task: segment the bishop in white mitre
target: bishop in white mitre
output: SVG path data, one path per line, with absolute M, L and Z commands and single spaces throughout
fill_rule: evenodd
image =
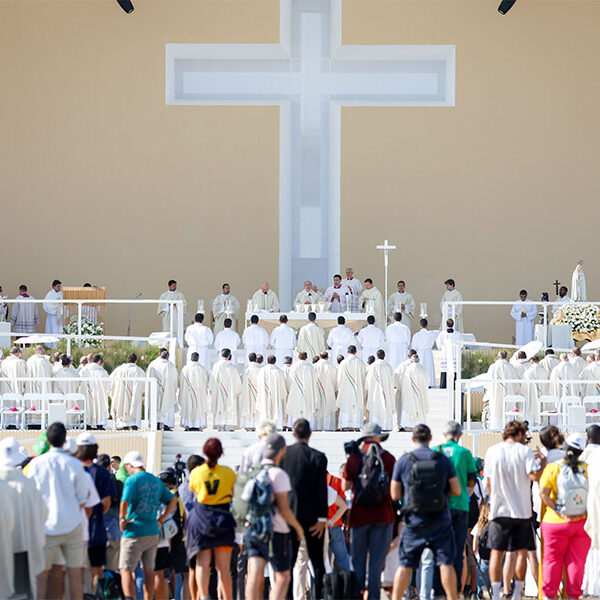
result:
M 345 326 L 345 319 L 342 315 L 337 318 L 338 325 L 330 330 L 327 340 L 327 344 L 331 350 L 331 355 L 330 359 L 332 364 L 337 365 L 337 357 L 340 355 L 345 356 L 347 355 L 348 347 L 355 344 L 355 337 L 353 332 L 349 328 Z
M 241 343 L 241 339 L 238 333 L 232 329 L 232 323 L 231 319 L 227 318 L 224 321 L 224 329 L 215 335 L 214 343 L 214 347 L 218 354 L 221 354 L 224 349 L 229 349 L 231 353 L 230 363 L 237 367 L 237 349 Z
M 488 377 L 493 380 L 493 383 L 489 383 L 483 400 L 488 402 L 490 417 L 490 429 L 502 429 L 504 425 L 504 396 L 518 394 L 519 390 L 519 385 L 515 383 L 510 383 L 506 380 L 514 380 L 518 379 L 516 369 L 507 361 L 507 351 L 499 351 L 498 358 L 489 368 L 487 372 Z
M 144 379 L 146 375 L 143 369 L 137 365 L 137 355 L 132 353 L 127 356 L 126 362 L 113 370 L 109 377 L 111 384 L 110 390 L 111 406 L 111 415 L 115 422 L 117 429 L 129 429 L 135 427 L 139 429 L 141 425 L 143 398 L 145 387 L 145 381 L 131 381 L 135 378 Z
M 39 345 L 35 347 L 35 352 L 27 361 L 27 368 L 28 376 L 35 380 L 28 383 L 28 391 L 39 394 L 52 392 L 52 381 L 47 381 L 43 384 L 42 379 L 52 379 L 54 375 L 52 364 L 49 357 L 45 352 L 43 346 Z M 42 408 L 40 402 L 36 408 Z
M 426 422 L 429 409 L 428 389 L 429 387 L 429 375 L 424 367 L 420 364 L 420 360 L 418 354 L 413 354 L 410 359 L 408 364 L 401 372 L 398 384 L 401 401 L 398 410 L 398 427 L 404 427 L 413 426 L 414 424 Z
M 373 284 L 372 279 L 368 278 L 365 281 L 365 287 L 359 299 L 359 308 L 366 312 L 375 316 L 375 323 L 382 331 L 386 326 L 386 322 L 384 302 L 382 294 Z
M 184 337 L 185 342 L 188 346 L 187 359 L 189 361 L 191 356 L 194 352 L 199 354 L 199 363 L 209 372 L 211 368 L 211 348 L 214 342 L 213 332 L 208 327 L 203 324 L 204 316 L 202 313 L 197 313 L 194 318 L 194 323 L 188 326 L 186 329 Z
M 582 356 L 581 348 L 577 347 L 573 348 L 569 357 L 569 361 L 576 369 L 578 373 L 579 377 L 581 377 L 581 374 L 585 368 L 587 368 L 588 364 L 586 360 Z
M 578 396 L 580 392 L 580 385 L 577 383 L 559 383 L 562 381 L 573 381 L 579 379 L 577 369 L 569 362 L 567 353 L 561 353 L 559 364 L 554 368 L 550 374 L 551 389 L 553 394 L 560 398 L 563 396 Z
M 336 431 L 336 398 L 338 382 L 337 381 L 337 368 L 330 363 L 328 353 L 324 351 L 320 354 L 320 359 L 313 365 L 317 376 L 317 388 L 318 408 L 315 412 L 314 424 L 313 429 L 319 430 L 332 431 Z
M 54 376 L 53 389 L 54 393 L 67 394 L 72 394 L 77 393 L 80 384 L 78 371 L 73 367 L 72 360 L 69 356 L 63 355 L 61 358 L 60 368 L 54 370 Z M 67 408 L 74 408 L 74 403 L 73 406 L 67 406 Z M 61 379 L 67 379 L 62 382 Z
M 350 290 L 351 296 L 350 302 L 351 304 L 350 308 L 351 312 L 359 312 L 359 299 L 361 295 L 362 291 L 362 285 L 359 279 L 354 277 L 354 272 L 352 268 L 349 267 L 345 269 L 346 274 L 346 278 L 341 281 L 341 284 L 346 287 Z
M 315 411 L 318 407 L 317 375 L 314 368 L 308 360 L 307 354 L 304 351 L 298 354 L 298 360 L 292 365 L 289 375 L 289 393 L 286 407 L 287 423 L 290 428 L 296 420 L 300 418 L 305 418 L 311 420 L 316 416 Z
M 193 352 L 190 359 L 182 369 L 179 376 L 179 403 L 181 419 L 181 425 L 186 430 L 199 430 L 207 426 L 206 419 L 210 408 L 209 391 L 210 373 L 200 362 L 198 352 Z
M 517 346 L 521 346 L 531 342 L 534 338 L 534 330 L 535 328 L 534 321 L 538 313 L 536 304 L 527 299 L 527 291 L 523 289 L 519 292 L 520 300 L 514 303 L 510 311 L 511 316 L 515 321 L 516 333 L 515 337 Z
M 256 315 L 252 315 L 250 319 L 250 326 L 246 327 L 242 336 L 242 342 L 244 347 L 245 365 L 248 366 L 248 358 L 249 354 L 253 353 L 257 355 L 259 354 L 265 357 L 267 348 L 269 344 L 269 336 L 265 328 L 259 325 L 259 317 Z
M 240 310 L 240 303 L 236 297 L 231 294 L 230 285 L 226 283 L 222 285 L 222 293 L 213 299 L 212 310 L 214 322 L 214 333 L 216 334 L 224 328 L 224 320 L 227 318 L 231 318 L 233 325 L 232 324 L 233 329 L 237 329 L 237 316 Z
M 442 297 L 440 304 L 440 308 L 442 315 L 441 324 L 443 325 L 447 319 L 453 319 L 454 323 L 454 329 L 459 332 L 463 332 L 462 304 L 454 305 L 454 317 L 452 306 L 447 306 L 445 313 L 444 310 L 444 302 L 462 302 L 462 295 L 456 288 L 454 279 L 449 279 L 444 282 L 446 289 Z
M 177 406 L 177 393 L 179 385 L 179 378 L 176 366 L 169 359 L 169 351 L 163 350 L 158 357 L 149 364 L 146 373 L 147 378 L 156 378 L 158 382 L 157 405 L 157 422 L 163 429 L 168 430 L 174 427 L 175 419 L 175 409 Z
M 248 359 L 248 364 L 242 375 L 242 390 L 240 398 L 239 423 L 240 427 L 245 428 L 254 428 L 258 425 L 257 420 L 258 390 L 258 379 L 260 371 L 262 367 L 256 362 L 256 353 L 251 353 Z
M 45 333 L 52 334 L 62 333 L 62 323 L 63 305 L 56 300 L 63 300 L 62 283 L 58 280 L 54 280 L 51 288 L 46 295 L 42 306 L 47 315 L 46 320 Z
M 411 346 L 417 353 L 419 357 L 421 366 L 425 368 L 429 377 L 429 387 L 435 386 L 435 371 L 432 348 L 438 333 L 432 332 L 427 329 L 429 322 L 425 319 L 420 319 L 420 330 L 414 334 L 411 342 Z
M 238 426 L 238 408 L 239 398 L 242 391 L 242 382 L 238 369 L 231 363 L 231 351 L 226 348 L 221 351 L 221 357 L 213 366 L 210 381 L 210 394 L 212 402 L 212 411 L 214 418 L 214 426 L 220 428 L 233 428 Z
M 268 282 L 264 282 L 258 290 L 254 294 L 251 300 L 253 306 L 253 310 L 271 312 L 279 312 L 280 308 L 279 300 L 276 293 L 272 290 L 271 290 Z
M 337 273 L 333 278 L 333 285 L 327 288 L 323 295 L 323 301 L 331 303 L 330 312 L 337 313 L 347 312 L 352 306 L 352 294 L 351 289 L 341 283 L 341 276 Z
M 403 318 L 402 313 L 396 312 L 393 317 L 394 322 L 386 327 L 385 337 L 389 348 L 388 361 L 394 371 L 402 361 L 407 360 L 409 346 L 411 341 L 411 332 L 409 327 L 402 322 Z
M 372 315 L 368 315 L 367 320 L 367 326 L 360 330 L 357 336 L 362 352 L 362 360 L 366 362 L 369 356 L 375 356 L 378 350 L 383 348 L 386 341 L 386 337 L 382 330 L 375 325 L 375 317 Z
M 540 364 L 539 357 L 535 356 L 530 359 L 530 365 L 523 375 L 523 382 L 521 386 L 521 390 L 526 402 L 526 417 L 532 423 L 539 423 L 539 401 L 540 397 L 547 394 L 547 385 L 536 381 L 548 379 L 548 375 L 545 369 Z
M 377 357 L 373 364 L 369 366 L 366 373 L 365 384 L 366 392 L 367 396 L 366 407 L 369 412 L 369 421 L 377 423 L 385 430 L 391 430 L 393 426 L 393 421 L 395 390 L 394 371 L 387 361 L 385 361 L 385 352 L 379 349 L 376 354 Z
M 600 381 L 600 358 L 600 354 L 595 354 L 595 360 L 590 363 L 582 372 L 580 378 L 583 381 Z M 584 396 L 600 396 L 600 383 L 587 383 L 584 387 Z M 597 411 L 600 407 L 600 406 L 596 406 Z
M 83 379 L 91 377 L 92 381 L 82 381 L 81 390 L 86 399 L 87 423 L 90 427 L 102 429 L 106 426 L 109 412 L 108 399 L 110 388 L 110 384 L 108 372 L 104 369 L 102 357 L 99 354 L 93 355 L 92 361 L 87 364 L 81 369 L 80 376 Z
M 319 293 L 313 290 L 313 286 L 311 280 L 304 281 L 304 286 L 302 290 L 297 294 L 294 300 L 294 308 L 299 305 L 310 305 L 315 303 L 319 301 L 321 297 Z
M 306 352 L 311 361 L 314 357 L 320 355 L 321 352 L 325 350 L 325 333 L 323 329 L 315 323 L 317 314 L 311 311 L 308 315 L 309 323 L 301 327 L 298 334 L 298 338 L 296 348 L 298 352 Z
M 285 408 L 288 390 L 287 389 L 286 376 L 282 369 L 276 366 L 276 358 L 273 354 L 267 357 L 267 364 L 259 370 L 257 382 L 258 391 L 257 414 L 256 420 L 258 424 L 268 421 L 275 423 L 278 429 L 282 429 L 284 421 Z
M 416 304 L 413 295 L 406 291 L 405 282 L 401 280 L 397 284 L 397 291 L 388 297 L 388 316 L 392 317 L 395 312 L 400 312 L 403 317 L 402 321 L 410 330 L 413 316 L 414 317 L 416 309 Z
M 272 332 L 270 338 L 270 344 L 274 351 L 278 365 L 283 365 L 285 357 L 293 357 L 294 348 L 296 347 L 296 335 L 294 330 L 287 324 L 288 320 L 286 315 L 281 315 L 279 318 L 280 324 Z
M 365 391 L 366 368 L 365 363 L 356 356 L 357 351 L 355 346 L 351 345 L 348 349 L 347 356 L 338 367 L 338 392 L 336 406 L 339 410 L 338 429 L 359 429 L 363 426 L 365 406 L 366 390 Z
M 162 332 L 170 332 L 171 312 L 173 308 L 173 322 L 172 331 L 173 335 L 177 331 L 177 327 L 179 311 L 181 310 L 183 319 L 185 319 L 185 315 L 187 303 L 182 293 L 177 291 L 177 282 L 171 279 L 168 283 L 168 290 L 161 294 L 159 298 L 162 302 L 158 304 L 157 312 L 162 320 Z M 174 305 L 168 303 L 180 300 L 183 304 Z

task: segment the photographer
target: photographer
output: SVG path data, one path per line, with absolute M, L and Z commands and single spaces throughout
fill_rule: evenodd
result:
M 392 526 L 394 522 L 394 512 L 389 490 L 389 484 L 396 459 L 380 446 L 388 437 L 378 424 L 366 424 L 362 431 L 363 436 L 358 441 L 345 444 L 345 452 L 349 455 L 343 473 L 343 490 L 353 489 L 352 505 L 349 516 L 350 540 L 352 564 L 362 592 L 365 588 L 367 554 L 369 555 L 368 600 L 379 600 L 381 575 L 392 538 Z

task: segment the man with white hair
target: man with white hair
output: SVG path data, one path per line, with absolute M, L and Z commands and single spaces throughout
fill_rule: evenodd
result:
M 339 410 L 338 425 L 339 429 L 359 429 L 363 426 L 364 417 L 366 392 L 365 388 L 366 366 L 357 356 L 356 346 L 350 345 L 347 349 L 347 357 L 343 360 L 338 368 L 338 393 L 336 405 Z
M 250 326 L 246 327 L 242 336 L 242 340 L 244 348 L 245 362 L 246 366 L 248 366 L 248 357 L 250 353 L 265 356 L 266 354 L 266 350 L 269 344 L 269 335 L 266 330 L 266 329 L 259 325 L 259 317 L 256 315 L 252 315 L 250 319 Z
M 107 372 L 103 367 L 103 360 L 101 354 L 94 354 L 90 363 L 86 364 L 80 373 L 81 379 L 92 378 L 94 381 L 82 381 L 81 389 L 87 400 L 87 422 L 90 427 L 101 430 L 104 429 L 108 419 L 108 399 L 110 388 L 110 383 Z
M 29 391 L 36 393 L 50 392 L 52 388 L 52 382 L 48 381 L 44 383 L 39 379 L 44 378 L 52 378 L 54 374 L 53 369 L 48 356 L 45 352 L 43 346 L 37 345 L 35 349 L 35 353 L 26 361 L 27 365 L 28 376 L 36 379 L 28 383 Z M 41 406 L 36 407 L 41 409 Z
M 560 363 L 554 368 L 550 374 L 550 381 L 554 383 L 551 386 L 553 393 L 560 398 L 563 396 L 578 396 L 580 392 L 580 385 L 576 383 L 561 384 L 560 381 L 579 380 L 577 369 L 569 361 L 569 357 L 567 353 L 560 353 Z
M 283 314 L 279 317 L 280 325 L 273 330 L 270 337 L 270 344 L 273 349 L 279 365 L 283 365 L 284 357 L 293 356 L 293 351 L 296 346 L 296 335 L 294 330 L 287 324 L 288 320 L 287 315 Z
M 177 404 L 177 393 L 179 385 L 179 379 L 177 369 L 173 363 L 169 360 L 170 356 L 169 352 L 165 349 L 161 349 L 159 356 L 149 364 L 146 373 L 146 377 L 151 378 L 156 378 L 158 383 L 157 398 L 157 423 L 159 428 L 169 431 L 174 427 L 174 415 Z
M 210 394 L 212 402 L 212 411 L 214 418 L 214 426 L 221 430 L 238 427 L 238 403 L 242 388 L 242 383 L 239 372 L 235 366 L 231 363 L 231 352 L 228 348 L 224 348 L 221 352 L 221 359 L 215 363 L 212 369 L 210 381 Z
M 369 412 L 369 420 L 379 423 L 384 430 L 391 430 L 393 426 L 394 398 L 394 371 L 387 361 L 385 361 L 385 351 L 381 349 L 376 351 L 376 359 L 372 365 L 367 369 L 365 380 L 365 385 L 367 396 L 366 407 Z
M 298 356 L 298 361 L 292 365 L 289 376 L 290 380 L 290 386 L 286 408 L 286 414 L 288 417 L 287 425 L 291 427 L 297 419 L 311 417 L 320 417 L 320 415 L 315 414 L 315 410 L 319 405 L 317 397 L 317 378 L 316 373 L 305 352 L 300 352 Z
M 502 429 L 504 422 L 504 416 L 503 412 L 504 404 L 503 400 L 506 395 L 513 395 L 518 393 L 519 389 L 518 384 L 505 382 L 508 380 L 514 380 L 518 379 L 517 372 L 507 359 L 507 352 L 503 350 L 498 353 L 498 359 L 488 368 L 487 376 L 494 381 L 489 385 L 483 399 L 488 401 L 490 416 L 490 428 L 495 429 Z
M 111 416 L 115 421 L 116 429 L 137 429 L 141 427 L 141 416 L 145 381 L 131 381 L 132 378 L 145 378 L 146 375 L 142 368 L 137 365 L 137 356 L 134 352 L 127 356 L 126 362 L 115 369 L 110 375 L 111 385 L 110 389 L 111 405 Z
M 309 305 L 317 302 L 321 295 L 313 291 L 312 281 L 308 280 L 304 282 L 304 286 L 302 290 L 296 295 L 294 302 L 294 308 L 297 305 Z
M 337 374 L 337 368 L 330 363 L 327 351 L 321 352 L 319 360 L 314 365 L 315 370 L 317 377 L 317 382 L 319 409 L 318 418 L 315 418 L 315 426 L 312 428 L 316 430 L 336 431 L 336 395 L 338 387 Z
M 398 427 L 401 429 L 427 420 L 429 405 L 428 397 L 429 381 L 429 376 L 425 368 L 420 363 L 419 355 L 415 353 L 410 356 L 408 365 L 401 371 L 397 381 L 400 402 L 398 403 L 397 408 Z
M 362 291 L 362 285 L 360 281 L 354 277 L 354 272 L 352 268 L 348 267 L 345 271 L 346 275 L 345 279 L 341 280 L 341 284 L 349 289 L 351 296 L 350 300 L 351 306 L 350 308 L 352 312 L 358 312 L 359 308 L 359 299 L 361 295 Z
M 254 294 L 251 300 L 256 311 L 279 312 L 280 308 L 279 300 L 277 295 L 270 287 L 268 282 L 264 282 L 258 290 Z
M 277 433 L 277 427 L 272 421 L 263 421 L 258 426 L 256 430 L 258 441 L 250 446 L 244 451 L 238 472 L 245 472 L 250 471 L 260 465 L 264 457 L 265 439 L 270 435 Z
M 182 369 L 180 373 L 179 390 L 179 405 L 181 413 L 181 424 L 185 430 L 198 431 L 206 426 L 206 419 L 209 409 L 210 402 L 209 393 L 210 374 L 200 362 L 198 353 L 195 352 L 191 354 L 190 359 Z
M 267 364 L 260 369 L 257 382 L 258 390 L 257 420 L 260 422 L 269 421 L 274 423 L 278 427 L 282 429 L 288 390 L 286 373 L 280 368 L 276 366 L 276 357 L 272 354 L 267 357 Z
M 298 334 L 297 347 L 297 352 L 306 352 L 308 356 L 311 360 L 325 350 L 325 332 L 320 326 L 316 324 L 316 318 L 317 316 L 315 312 L 309 312 L 308 317 L 309 323 L 308 323 L 301 327 Z

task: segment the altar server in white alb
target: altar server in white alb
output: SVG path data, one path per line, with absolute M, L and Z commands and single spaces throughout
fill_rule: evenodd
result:
M 450 318 L 454 320 L 454 329 L 459 332 L 463 332 L 462 304 L 454 305 L 454 318 L 453 313 L 452 305 L 448 306 L 445 313 L 444 310 L 444 302 L 462 302 L 462 295 L 456 288 L 454 279 L 447 279 L 444 283 L 446 290 L 443 295 L 440 304 L 442 316 L 441 324 Z
M 50 357 L 46 354 L 43 346 L 37 345 L 34 353 L 27 361 L 27 366 L 28 376 L 34 378 L 34 381 L 28 383 L 28 391 L 35 393 L 49 393 L 52 389 L 52 381 L 47 381 L 42 384 L 42 378 L 52 378 L 54 374 L 53 368 L 50 362 Z M 41 405 L 37 407 L 42 408 Z
M 409 363 L 402 371 L 397 383 L 399 392 L 400 400 L 398 407 L 398 424 L 399 428 L 409 427 L 427 420 L 429 405 L 428 397 L 429 379 L 428 373 L 420 363 L 418 354 L 414 354 L 409 358 Z
M 438 334 L 436 341 L 437 348 L 441 351 L 440 372 L 440 388 L 444 389 L 447 385 L 447 375 L 450 370 L 454 373 L 454 379 L 456 379 L 456 373 L 458 361 L 458 356 L 462 343 L 462 335 L 454 329 L 454 323 L 452 319 L 447 319 L 446 324 L 446 329 Z
M 273 330 L 270 337 L 270 345 L 274 350 L 278 365 L 283 365 L 285 357 L 293 357 L 294 348 L 296 347 L 296 335 L 294 330 L 287 324 L 288 320 L 285 314 L 279 316 L 280 325 Z
M 81 390 L 86 397 L 87 423 L 90 427 L 103 430 L 107 423 L 109 413 L 108 400 L 110 388 L 110 383 L 108 373 L 103 366 L 103 360 L 101 354 L 96 354 L 92 356 L 92 360 L 81 369 L 80 376 L 82 379 L 91 377 L 94 381 L 82 381 Z
M 546 370 L 540 364 L 538 356 L 533 356 L 530 361 L 530 365 L 523 375 L 523 382 L 521 385 L 521 391 L 526 400 L 526 418 L 533 424 L 539 423 L 539 398 L 548 393 L 547 384 L 541 383 L 537 381 L 549 379 Z
M 242 389 L 242 383 L 240 375 L 237 368 L 231 363 L 231 352 L 227 347 L 221 351 L 221 358 L 214 365 L 212 369 L 210 383 L 210 394 L 212 402 L 212 412 L 214 416 L 214 426 L 222 430 L 234 428 L 238 426 L 238 407 L 239 399 Z
M 231 351 L 230 363 L 237 367 L 237 349 L 241 343 L 241 339 L 238 333 L 232 329 L 232 319 L 226 318 L 223 323 L 224 327 L 215 337 L 214 342 L 214 347 L 219 354 L 226 348 Z
M 184 338 L 187 345 L 188 345 L 187 360 L 190 360 L 191 355 L 195 352 L 199 355 L 199 361 L 206 370 L 210 372 L 211 364 L 211 358 L 210 353 L 214 340 L 213 333 L 208 326 L 203 325 L 204 315 L 201 313 L 197 313 L 194 318 L 194 323 L 187 327 Z
M 352 294 L 350 288 L 349 288 L 341 283 L 341 275 L 337 274 L 333 278 L 333 285 L 327 288 L 323 295 L 323 301 L 331 303 L 330 312 L 337 313 L 347 312 L 352 305 Z
M 385 351 L 380 349 L 376 353 L 376 359 L 373 364 L 369 366 L 366 373 L 365 384 L 367 395 L 366 407 L 369 412 L 369 421 L 378 423 L 385 430 L 391 430 L 393 426 L 393 418 L 395 393 L 394 389 L 395 385 L 393 369 L 385 359 Z
M 190 359 L 182 369 L 179 376 L 179 404 L 181 416 L 181 424 L 185 430 L 196 431 L 206 427 L 206 416 L 210 409 L 209 402 L 209 384 L 210 376 L 208 370 L 199 362 L 199 353 L 195 352 L 190 356 Z
M 311 280 L 304 281 L 304 286 L 302 290 L 296 295 L 294 302 L 294 308 L 298 305 L 310 305 L 315 303 L 319 301 L 321 295 L 313 290 L 313 286 Z
M 309 323 L 301 327 L 298 334 L 297 347 L 297 352 L 306 352 L 310 360 L 312 360 L 314 356 L 318 356 L 326 348 L 325 343 L 325 333 L 323 329 L 316 324 L 316 313 L 310 312 L 308 316 Z
M 146 377 L 144 370 L 137 365 L 137 356 L 134 352 L 127 356 L 127 361 L 112 371 L 109 378 L 111 382 L 110 392 L 111 404 L 111 415 L 114 420 L 117 429 L 139 429 L 141 425 L 143 398 L 145 387 L 145 381 L 133 381 L 132 379 L 142 379 Z
M 386 337 L 382 330 L 375 325 L 375 317 L 372 315 L 368 315 L 367 320 L 367 326 L 360 330 L 357 336 L 359 342 L 362 350 L 362 360 L 366 362 L 369 356 L 375 356 L 378 350 L 384 348 Z
M 54 393 L 68 394 L 77 393 L 79 386 L 79 374 L 73 366 L 73 362 L 71 357 L 67 355 L 62 355 L 60 362 L 60 368 L 54 370 L 54 376 L 53 389 Z M 72 409 L 74 405 L 66 407 Z M 68 379 L 65 381 L 61 381 L 61 379 Z
M 550 382 L 555 382 L 551 385 L 552 393 L 560 398 L 564 396 L 578 396 L 580 392 L 580 385 L 577 383 L 559 383 L 563 381 L 575 381 L 579 379 L 577 368 L 570 364 L 567 353 L 560 353 L 560 363 L 554 368 L 550 374 Z
M 504 424 L 504 396 L 518 394 L 520 390 L 519 383 L 511 383 L 506 380 L 514 380 L 518 379 L 517 372 L 507 359 L 507 351 L 499 351 L 497 360 L 489 368 L 487 372 L 488 377 L 493 380 L 493 383 L 487 385 L 487 389 L 483 400 L 488 402 L 490 418 L 490 429 L 502 429 Z
M 412 318 L 415 316 L 416 304 L 413 295 L 406 291 L 405 281 L 401 280 L 397 284 L 397 291 L 388 297 L 388 316 L 392 317 L 395 312 L 400 312 L 403 317 L 403 323 L 411 329 Z
M 33 302 L 34 298 L 28 294 L 27 286 L 22 284 L 19 288 L 19 296 L 15 297 L 18 302 L 13 303 L 10 312 L 9 320 L 12 325 L 13 331 L 17 333 L 35 333 L 35 327 L 39 322 L 39 316 L 37 304 Z
M 231 294 L 230 288 L 230 284 L 226 283 L 222 287 L 222 293 L 213 300 L 212 305 L 212 309 L 214 321 L 214 330 L 215 334 L 222 330 L 224 326 L 224 320 L 229 317 L 233 323 L 232 327 L 237 330 L 237 316 L 240 310 L 240 303 L 236 297 Z
M 519 379 L 523 379 L 525 372 L 530 368 L 530 362 L 525 351 L 519 350 L 511 356 L 510 362 L 517 372 L 517 376 Z
M 242 376 L 242 390 L 240 398 L 239 421 L 239 425 L 243 428 L 256 427 L 257 424 L 256 419 L 258 400 L 258 378 L 261 367 L 256 361 L 256 354 L 251 352 L 248 358 L 248 364 Z
M 515 303 L 511 310 L 511 317 L 516 321 L 516 345 L 519 346 L 525 345 L 534 339 L 534 321 L 537 315 L 537 305 L 528 299 L 528 295 L 527 290 L 523 289 L 519 292 L 520 300 Z
M 385 337 L 389 347 L 389 352 L 388 361 L 394 371 L 402 361 L 406 360 L 411 339 L 411 333 L 409 327 L 404 324 L 402 313 L 396 312 L 393 316 L 394 322 L 386 327 Z
M 345 326 L 345 319 L 343 316 L 339 316 L 337 320 L 338 324 L 337 327 L 331 329 L 327 339 L 327 344 L 331 350 L 331 361 L 333 365 L 337 364 L 337 358 L 339 355 L 346 356 L 348 347 L 355 344 L 355 337 L 351 329 Z
M 432 348 L 435 343 L 437 332 L 432 332 L 427 329 L 428 325 L 427 319 L 420 319 L 420 330 L 412 336 L 411 347 L 416 350 L 420 360 L 420 364 L 425 368 L 429 376 L 429 387 L 435 386 L 435 372 Z
M 552 348 L 546 349 L 544 358 L 540 362 L 540 366 L 546 369 L 549 378 L 551 373 L 555 367 L 560 363 L 559 359 Z
M 361 295 L 362 291 L 362 285 L 359 279 L 355 278 L 353 269 L 349 267 L 345 269 L 346 278 L 341 281 L 341 284 L 349 289 L 351 294 L 351 306 L 350 308 L 351 312 L 359 312 L 359 299 Z
M 288 392 L 287 387 L 286 376 L 282 370 L 276 366 L 276 357 L 270 354 L 267 358 L 267 364 L 259 370 L 257 383 L 258 391 L 257 422 L 260 423 L 267 421 L 274 423 L 280 429 L 283 427 L 287 394 Z
M 173 363 L 169 361 L 170 355 L 166 349 L 162 349 L 158 358 L 152 361 L 148 366 L 146 373 L 148 378 L 153 377 L 158 380 L 157 421 L 159 428 L 166 430 L 171 430 L 174 426 L 174 419 L 175 409 L 177 405 L 177 393 L 179 385 L 179 378 L 177 369 Z
M 271 290 L 268 282 L 264 282 L 261 286 L 260 289 L 255 292 L 251 300 L 257 311 L 275 312 L 279 312 L 280 308 L 279 300 L 276 293 L 272 290 Z
M 315 413 L 315 409 L 320 405 L 317 398 L 318 393 L 317 388 L 317 378 L 315 370 L 311 363 L 307 359 L 307 355 L 304 351 L 298 354 L 298 360 L 292 365 L 289 375 L 289 391 L 286 409 L 287 423 L 290 428 L 296 420 L 300 418 L 307 418 L 320 417 Z
M 47 315 L 46 320 L 45 333 L 52 334 L 62 333 L 62 321 L 63 307 L 62 303 L 55 301 L 63 299 L 62 286 L 62 282 L 56 278 L 52 283 L 52 286 L 46 295 L 42 306 Z
M 252 315 L 250 319 L 250 326 L 246 327 L 242 336 L 242 340 L 244 348 L 245 362 L 246 366 L 248 366 L 248 356 L 252 353 L 265 357 L 267 348 L 269 344 L 269 336 L 266 330 L 259 323 L 259 317 L 256 315 Z
M 382 294 L 374 285 L 372 279 L 368 278 L 364 280 L 365 287 L 359 299 L 359 308 L 363 311 L 375 315 L 375 324 L 382 330 L 384 330 L 386 326 L 386 322 L 384 300 Z
M 161 294 L 159 300 L 164 301 L 158 305 L 157 312 L 162 320 L 162 331 L 167 333 L 170 329 L 170 315 L 173 308 L 173 322 L 172 331 L 173 333 L 177 331 L 177 327 L 179 311 L 181 311 L 184 321 L 187 303 L 182 293 L 177 291 L 177 282 L 174 280 L 169 280 L 168 285 L 168 290 Z M 182 301 L 182 304 L 174 305 L 168 303 L 175 301 Z
M 347 356 L 338 367 L 338 393 L 336 405 L 339 410 L 338 429 L 359 429 L 363 426 L 366 394 L 365 388 L 366 368 L 364 362 L 358 358 L 356 346 L 350 345 L 347 349 Z
M 320 355 L 320 359 L 313 365 L 317 376 L 318 406 L 314 420 L 314 429 L 330 431 L 335 431 L 336 427 L 336 408 L 337 378 L 337 368 L 332 365 L 329 361 L 329 354 L 324 350 Z

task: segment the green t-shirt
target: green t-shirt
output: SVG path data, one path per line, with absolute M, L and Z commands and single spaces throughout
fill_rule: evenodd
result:
M 456 510 L 469 511 L 469 498 L 467 484 L 469 478 L 477 473 L 477 469 L 473 455 L 469 450 L 461 446 L 455 440 L 451 440 L 441 446 L 441 451 L 445 456 L 449 458 L 454 467 L 461 486 L 461 496 L 452 496 L 448 498 L 448 508 Z

